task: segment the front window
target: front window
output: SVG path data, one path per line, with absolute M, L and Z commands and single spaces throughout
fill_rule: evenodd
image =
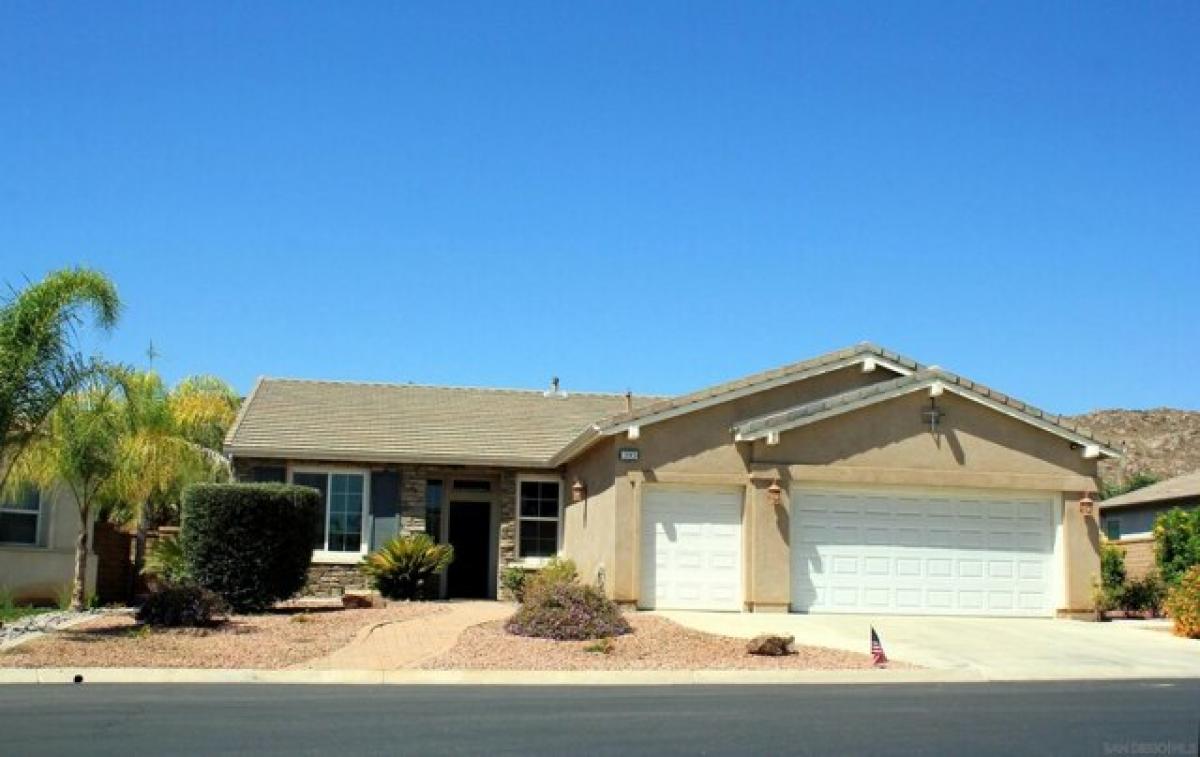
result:
M 314 549 L 334 553 L 358 553 L 362 551 L 365 501 L 365 475 L 358 473 L 328 472 L 294 472 L 292 482 L 319 490 L 321 503 L 314 542 Z
M 37 546 L 41 512 L 41 498 L 38 490 L 30 485 L 19 489 L 16 495 L 0 499 L 0 543 Z
M 1109 540 L 1119 540 L 1121 537 L 1121 524 L 1119 518 L 1112 518 L 1110 517 L 1105 520 L 1106 535 Z
M 552 557 L 558 553 L 558 544 L 561 482 L 557 480 L 533 480 L 520 480 L 518 487 L 519 542 L 518 547 L 520 557 L 531 558 Z

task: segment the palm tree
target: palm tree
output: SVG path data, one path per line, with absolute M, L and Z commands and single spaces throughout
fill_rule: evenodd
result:
M 71 609 L 82 610 L 85 604 L 89 526 L 95 509 L 105 499 L 119 468 L 119 442 L 123 421 L 117 387 L 105 371 L 92 375 L 60 400 L 35 435 L 27 443 L 23 453 L 12 466 L 15 480 L 31 482 L 46 491 L 63 484 L 71 491 L 78 506 L 80 521 L 76 544 Z
M 119 468 L 107 493 L 110 499 L 106 514 L 112 520 L 136 527 L 134 577 L 140 572 L 144 561 L 147 530 L 153 522 L 172 520 L 183 487 L 190 483 L 228 479 L 230 466 L 220 451 L 225 432 L 235 417 L 238 406 L 237 394 L 221 380 L 210 376 L 189 377 L 170 392 L 156 372 L 123 371 L 118 377 L 123 396 L 123 426 L 119 440 Z
M 6 485 L 12 466 L 23 450 L 38 433 L 59 401 L 96 370 L 96 362 L 84 359 L 73 351 L 72 339 L 82 321 L 81 314 L 86 308 L 92 310 L 98 327 L 107 331 L 114 326 L 120 310 L 119 298 L 111 281 L 96 271 L 76 267 L 53 272 L 41 281 L 13 294 L 0 308 L 0 489 Z

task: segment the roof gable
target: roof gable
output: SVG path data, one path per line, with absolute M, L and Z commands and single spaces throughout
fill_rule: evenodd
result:
M 1080 445 L 1087 457 L 1119 457 L 1119 453 L 1108 444 L 1093 438 L 1089 432 L 1066 420 L 940 368 L 926 368 L 909 375 L 747 420 L 735 425 L 732 430 L 736 441 L 752 441 L 767 439 L 785 431 L 827 419 L 911 393 L 926 390 L 935 395 L 948 391 Z

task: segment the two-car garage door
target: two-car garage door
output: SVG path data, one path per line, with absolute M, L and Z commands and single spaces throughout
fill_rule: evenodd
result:
M 808 612 L 841 612 L 913 614 L 1043 616 L 1052 614 L 1055 605 L 1054 500 L 1048 496 L 1013 493 L 990 494 L 944 492 L 916 493 L 909 491 L 814 489 L 798 487 L 792 491 L 792 610 Z
M 1055 498 L 1045 495 L 1009 492 L 932 491 L 795 487 L 790 496 L 791 608 L 800 612 L 943 615 L 1047 616 L 1053 614 L 1057 598 Z M 659 609 L 742 610 L 742 491 L 649 486 L 643 496 L 640 541 L 640 606 Z

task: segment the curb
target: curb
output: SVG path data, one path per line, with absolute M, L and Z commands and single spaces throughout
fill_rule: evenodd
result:
M 1187 675 L 1164 676 L 1161 672 L 1131 671 L 1128 675 L 1050 674 L 1042 676 L 997 676 L 969 670 L 860 670 L 806 671 L 719 670 L 637 671 L 395 670 L 293 670 L 126 668 L 64 668 L 18 669 L 0 669 L 0 685 L 35 684 L 72 684 L 78 675 L 84 683 L 119 684 L 267 684 L 330 685 L 459 685 L 486 686 L 571 686 L 810 685 L 828 684 L 861 685 L 1015 682 L 1038 681 L 1043 682 L 1093 680 L 1196 679 Z
M 414 670 L 291 670 L 140 668 L 62 668 L 0 669 L 0 684 L 73 684 L 77 675 L 84 683 L 129 684 L 184 684 L 443 685 L 544 686 L 588 685 L 621 686 L 732 684 L 751 685 L 774 684 L 861 684 L 979 682 L 987 679 L 972 672 L 923 670 L 759 671 L 734 670 L 620 671 Z

